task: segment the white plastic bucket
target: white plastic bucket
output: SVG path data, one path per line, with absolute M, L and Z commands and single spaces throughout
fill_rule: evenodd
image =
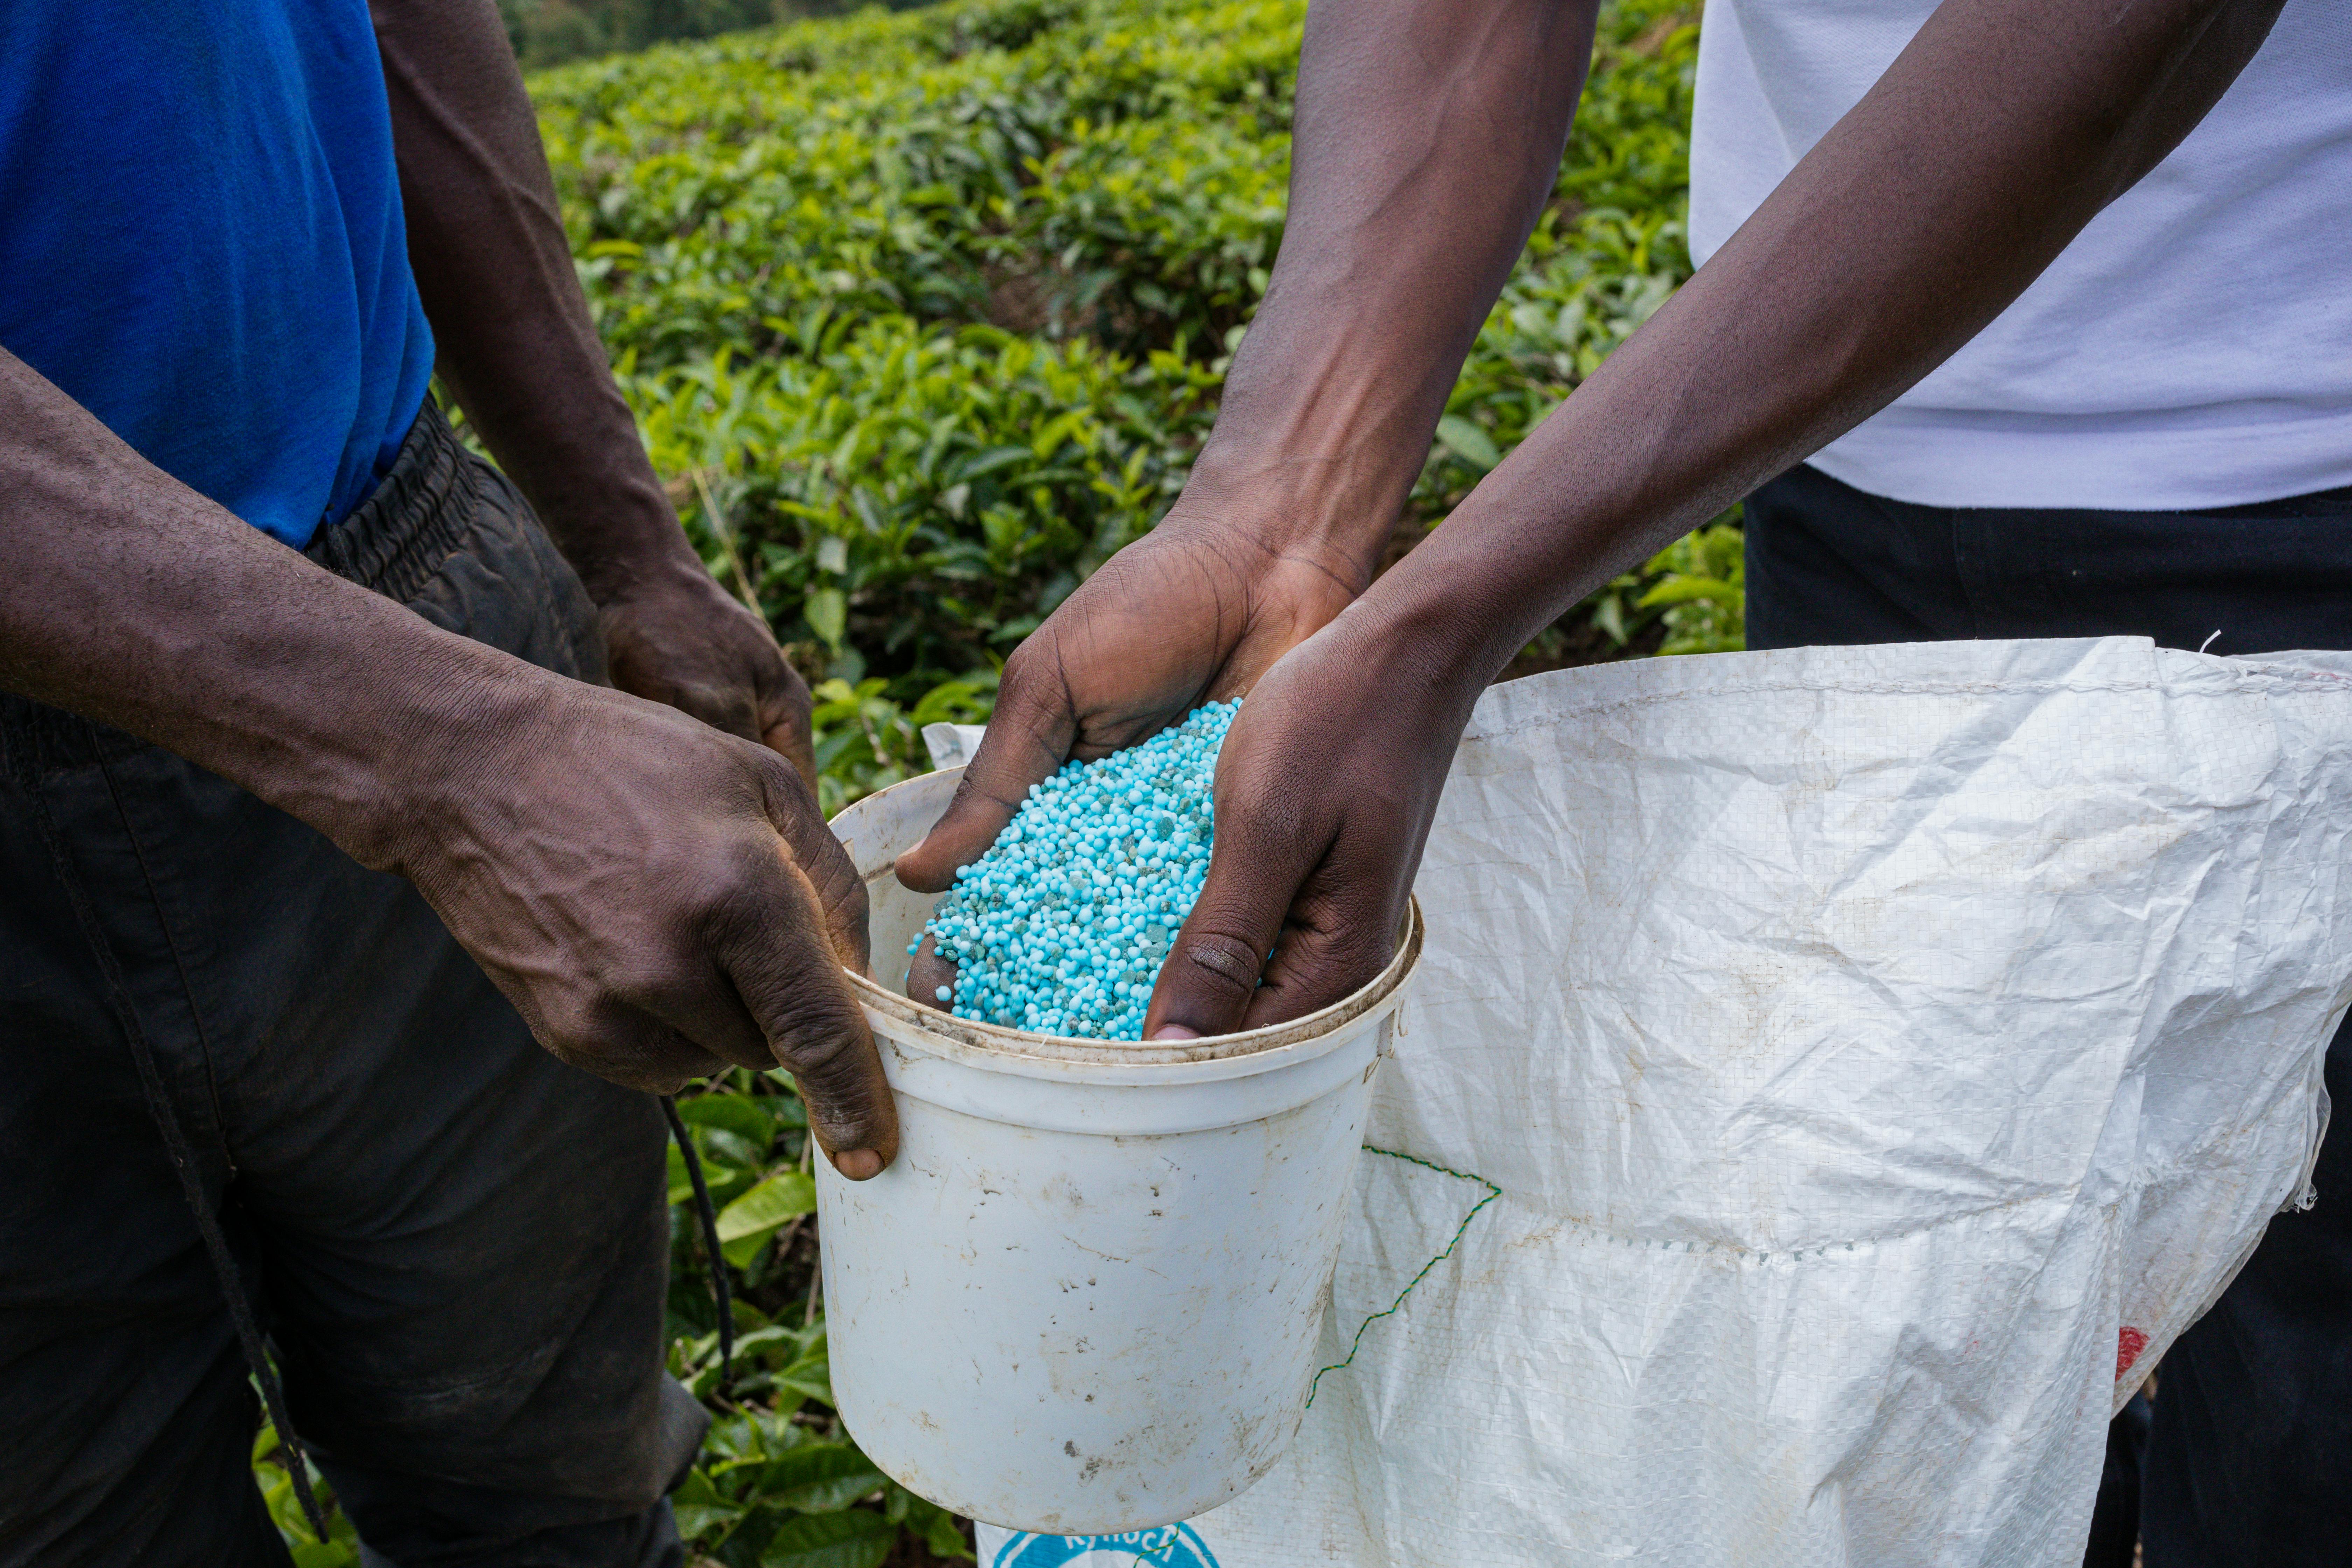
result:
M 920 1496 L 987 1523 L 1058 1535 L 1134 1531 L 1184 1520 L 1236 1496 L 1276 1463 L 1299 1427 L 1374 1074 L 1423 942 L 1419 908 L 1411 910 L 1396 957 L 1372 984 L 1331 1008 L 1274 1028 L 1172 1045 L 1066 1040 L 953 1018 L 903 996 L 908 948 L 938 899 L 903 888 L 889 868 L 945 811 L 961 769 L 908 780 L 850 807 L 833 822 L 872 893 L 875 977 L 853 977 L 898 1100 L 902 1143 L 895 1163 L 871 1182 L 853 1184 L 816 1163 L 833 1387 L 843 1423 L 877 1466 Z

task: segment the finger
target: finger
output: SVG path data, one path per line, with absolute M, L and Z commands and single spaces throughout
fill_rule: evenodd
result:
M 622 686 L 633 694 L 667 704 L 720 731 L 757 742 L 762 739 L 757 706 L 752 695 L 740 685 L 664 679 Z
M 675 1095 L 692 1079 L 724 1072 L 731 1064 L 678 1031 L 651 1018 L 644 1018 L 619 1038 L 608 1037 L 597 1042 L 593 1053 L 561 1051 L 557 1055 L 575 1065 L 627 1087 L 657 1095 Z
M 789 857 L 779 853 L 770 874 L 739 899 L 714 933 L 713 953 L 759 1026 L 774 1060 L 793 1073 L 819 1142 L 843 1175 L 860 1180 L 880 1172 L 895 1155 L 898 1138 L 895 1109 L 871 1034 L 824 932 L 824 914 L 815 889 Z
M 765 1071 L 776 1064 L 764 1030 L 744 1003 L 729 972 L 706 954 L 704 963 L 688 962 L 651 975 L 637 975 L 619 991 L 625 1004 L 614 1009 L 644 1019 L 707 1064 L 691 1069 L 698 1074 L 720 1071 L 732 1065 Z M 667 1066 L 668 1058 L 659 1054 L 667 1044 L 638 1030 L 631 1037 L 641 1041 L 633 1049 Z
M 761 752 L 763 810 L 791 849 L 793 859 L 816 893 L 823 912 L 824 928 L 840 964 L 858 974 L 870 974 L 869 900 L 866 887 L 843 845 L 823 819 L 814 791 L 797 771 L 779 764 L 772 752 Z
M 818 774 L 811 731 L 804 716 L 796 726 L 789 722 L 768 725 L 759 736 L 761 743 L 783 757 L 814 792 L 816 788 Z
M 935 933 L 926 933 L 910 964 L 907 990 L 909 998 L 920 1004 L 944 1011 L 951 1009 L 959 966 L 937 953 Z
M 1230 1033 L 1244 1026 L 1270 950 L 1275 947 L 1287 910 L 1324 847 L 1288 814 L 1243 808 L 1220 791 L 1215 846 L 1200 896 L 1181 929 L 1158 977 L 1144 1026 L 1145 1039 L 1179 1039 Z
M 662 1017 L 608 995 L 583 998 L 579 1006 L 543 1007 L 526 985 L 496 973 L 492 980 L 506 993 L 540 1044 L 562 1061 L 624 1087 L 656 1094 L 676 1093 L 688 1079 L 726 1070 L 729 1062 Z
M 1313 870 L 1289 910 L 1275 952 L 1250 1002 L 1241 1027 L 1254 1029 L 1287 1022 L 1343 1000 L 1377 978 L 1392 956 L 1411 876 L 1383 873 L 1385 845 L 1351 842 L 1357 836 L 1343 828 L 1333 848 Z
M 902 884 L 921 892 L 942 892 L 952 885 L 956 870 L 980 858 L 996 839 L 1033 787 L 1053 774 L 1066 761 L 1077 727 L 1057 669 L 1016 656 L 1009 665 L 980 750 L 966 768 L 949 808 L 922 842 L 898 858 L 895 870 Z
M 758 713 L 759 731 L 755 739 L 787 760 L 814 794 L 818 783 L 811 720 L 813 699 L 803 678 L 778 656 L 771 679 L 762 685 Z

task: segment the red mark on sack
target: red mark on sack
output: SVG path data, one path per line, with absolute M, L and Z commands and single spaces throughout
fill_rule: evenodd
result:
M 2119 1330 L 2117 1346 L 2116 1377 L 2119 1381 L 2134 1363 L 2147 1343 L 2147 1334 L 2137 1328 L 2126 1326 Z

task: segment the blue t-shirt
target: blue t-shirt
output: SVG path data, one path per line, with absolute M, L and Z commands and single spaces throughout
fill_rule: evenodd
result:
M 407 259 L 383 68 L 363 0 L 0 0 L 0 341 L 162 469 L 295 548 L 362 501 L 389 467 L 423 403 L 434 352 Z

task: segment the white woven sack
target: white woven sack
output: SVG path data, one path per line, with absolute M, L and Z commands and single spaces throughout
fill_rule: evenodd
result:
M 2078 1563 L 2110 1414 L 2235 1272 L 2273 1212 L 2303 1194 L 2326 1113 L 2320 1061 L 2352 990 L 2346 837 L 2352 821 L 2352 659 L 2326 654 L 2224 660 L 2116 639 L 1813 649 L 1646 661 L 1530 678 L 1488 693 L 1457 757 L 1418 880 L 1430 943 L 1381 1086 L 1353 1223 L 1323 1332 L 1328 1363 L 1295 1449 L 1248 1494 L 1181 1528 L 1095 1542 L 981 1532 L 990 1567 L 1559 1568 L 1611 1563 L 1838 1568 Z

